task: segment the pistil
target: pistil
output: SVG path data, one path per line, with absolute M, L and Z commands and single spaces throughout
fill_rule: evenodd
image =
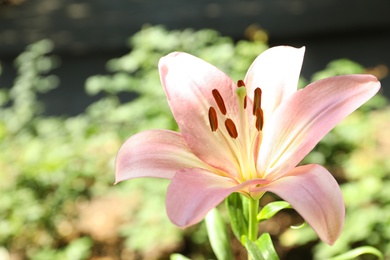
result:
M 246 109 L 247 107 L 247 89 L 244 82 L 241 80 L 236 83 L 238 87 L 235 91 L 238 102 L 238 117 L 228 118 L 228 109 L 225 104 L 223 97 L 217 89 L 213 89 L 212 93 L 216 106 L 209 107 L 208 116 L 210 127 L 212 132 L 216 132 L 221 135 L 231 149 L 237 160 L 237 163 L 239 175 L 239 181 L 241 182 L 252 179 L 257 178 L 256 165 L 255 158 L 257 157 L 256 153 L 257 149 L 261 142 L 261 133 L 264 123 L 263 111 L 261 108 L 261 102 L 262 92 L 260 88 L 256 88 L 254 91 L 253 106 L 251 111 L 256 120 L 250 126 L 249 119 L 250 115 Z M 225 130 L 220 128 L 218 124 L 218 116 L 216 108 L 217 106 L 219 110 L 224 117 L 223 121 L 225 126 Z M 236 123 L 234 120 L 238 119 Z
M 238 87 L 235 91 L 238 98 L 238 102 L 240 122 L 240 134 L 243 136 L 240 136 L 241 158 L 241 167 L 242 175 L 244 176 L 244 180 L 252 179 L 256 177 L 256 171 L 254 159 L 254 153 L 251 135 L 251 130 L 249 126 L 248 115 L 246 108 L 247 108 L 247 89 L 243 81 L 239 80 L 237 84 Z

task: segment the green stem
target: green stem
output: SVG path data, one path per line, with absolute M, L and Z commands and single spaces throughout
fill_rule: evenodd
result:
M 248 234 L 248 238 L 252 241 L 256 241 L 258 237 L 258 224 L 257 217 L 259 206 L 259 200 L 251 199 L 250 198 L 249 213 L 249 217 Z
M 249 215 L 248 232 L 248 236 L 249 240 L 254 241 L 256 241 L 258 237 L 258 225 L 257 216 L 259 208 L 259 199 L 255 200 L 256 199 L 249 199 Z M 254 260 L 249 253 L 248 254 L 248 260 Z

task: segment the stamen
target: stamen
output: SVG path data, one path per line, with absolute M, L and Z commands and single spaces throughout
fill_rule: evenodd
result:
M 231 119 L 227 118 L 225 122 L 225 126 L 230 136 L 235 139 L 238 137 L 238 133 L 236 127 L 234 123 Z
M 253 109 L 253 115 L 255 115 L 258 109 L 261 108 L 261 102 L 262 92 L 260 88 L 256 88 L 254 91 Z
M 237 85 L 239 87 L 245 87 L 245 84 L 243 80 L 238 80 Z
M 209 121 L 211 129 L 213 132 L 217 130 L 218 128 L 218 122 L 216 110 L 212 107 L 210 107 L 208 115 L 209 117 Z
M 212 94 L 217 104 L 219 109 L 223 115 L 226 115 L 227 111 L 222 97 L 217 89 L 213 89 L 212 92 Z
M 247 105 L 247 96 L 245 96 L 244 99 L 244 109 L 246 109 Z
M 258 131 L 261 131 L 263 127 L 264 122 L 264 118 L 263 111 L 261 108 L 258 108 L 256 111 L 256 127 Z

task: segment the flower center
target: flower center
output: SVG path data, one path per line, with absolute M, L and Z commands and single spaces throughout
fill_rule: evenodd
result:
M 254 92 L 251 112 L 247 111 L 248 100 L 247 95 L 247 91 L 244 83 L 241 79 L 237 84 L 238 88 L 235 90 L 238 101 L 238 115 L 229 114 L 223 98 L 219 91 L 216 89 L 212 89 L 212 95 L 220 113 L 224 116 L 222 118 L 225 127 L 221 129 L 219 125 L 218 114 L 216 108 L 210 106 L 208 113 L 209 124 L 212 132 L 215 132 L 220 135 L 221 139 L 225 141 L 235 156 L 239 173 L 238 180 L 240 182 L 255 178 L 257 177 L 256 168 L 256 159 L 258 154 L 258 150 L 261 142 L 261 134 L 264 123 L 264 117 L 261 105 L 262 92 L 260 88 L 256 88 Z

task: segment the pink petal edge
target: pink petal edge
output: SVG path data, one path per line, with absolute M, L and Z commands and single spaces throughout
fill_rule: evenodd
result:
M 312 164 L 295 168 L 286 175 L 270 184 L 263 187 L 263 189 L 276 194 L 286 201 L 290 203 L 297 212 L 303 217 L 319 236 L 321 240 L 331 245 L 335 242 L 341 233 L 344 224 L 345 212 L 345 207 L 342 194 L 338 184 L 332 175 L 326 169 L 319 165 Z
M 253 185 L 266 183 L 266 181 L 262 179 L 256 179 L 240 184 L 230 178 L 219 176 L 203 169 L 189 169 L 188 168 L 179 171 L 172 179 L 167 191 L 166 204 L 167 214 L 171 221 L 178 226 L 184 228 L 195 224 L 201 221 L 208 212 L 219 204 L 228 196 L 232 193 Z
M 278 46 L 269 49 L 260 54 L 255 60 L 249 68 L 244 81 L 246 83 L 248 91 L 248 96 L 253 100 L 253 90 L 258 87 L 262 89 L 262 106 L 264 113 L 265 121 L 269 118 L 274 110 L 285 100 L 291 96 L 297 90 L 298 82 L 303 61 L 305 47 L 299 48 L 295 48 L 288 46 Z
M 211 167 L 205 164 L 190 151 L 180 134 L 176 132 L 165 130 L 148 130 L 132 136 L 123 144 L 118 153 L 116 158 L 115 167 L 116 183 L 127 179 L 143 177 L 154 177 L 171 179 L 179 169 L 190 167 L 201 167 L 210 169 Z
M 315 82 L 303 89 L 298 91 L 285 102 L 275 111 L 273 116 L 265 123 L 263 131 L 263 141 L 260 148 L 260 153 L 258 159 L 258 165 L 263 165 L 267 167 L 259 170 L 269 178 L 276 179 L 296 166 L 314 147 L 332 128 L 378 92 L 380 84 L 374 76 L 368 75 L 349 75 L 329 78 Z

